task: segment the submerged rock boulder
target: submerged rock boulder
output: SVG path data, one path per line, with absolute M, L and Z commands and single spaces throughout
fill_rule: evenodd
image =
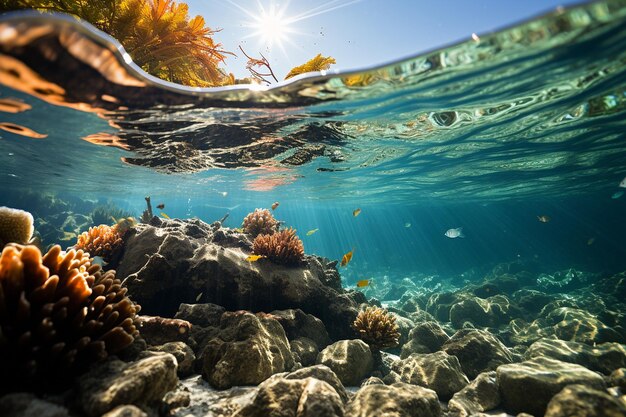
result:
M 617 417 L 626 415 L 626 404 L 618 399 L 602 391 L 583 385 L 569 385 L 553 397 L 549 403 L 544 417 L 567 417 L 571 416 L 582 417 Z
M 448 355 L 446 352 L 440 351 L 439 352 L 428 354 L 412 354 L 407 358 L 396 361 L 392 366 L 392 370 L 399 374 L 402 381 L 434 390 L 441 400 L 445 400 L 449 399 L 468 384 L 469 380 L 463 372 L 457 357 Z
M 454 394 L 448 405 L 448 412 L 447 417 L 466 417 L 494 409 L 499 406 L 501 399 L 495 371 L 481 373 L 468 385 L 458 392 Z
M 293 309 L 299 309 L 322 320 L 331 337 L 337 339 L 353 337 L 355 333 L 351 327 L 357 313 L 357 302 L 337 285 L 339 278 L 335 261 L 313 256 L 306 256 L 302 266 L 288 267 L 275 264 L 264 258 L 254 263 L 245 261 L 251 250 L 251 244 L 246 235 L 220 226 L 220 222 L 209 225 L 197 219 L 185 220 L 162 220 L 154 217 L 149 224 L 141 224 L 130 231 L 125 239 L 124 251 L 118 263 L 110 266 L 117 269 L 117 277 L 126 277 L 124 281 L 134 301 L 142 305 L 142 313 L 167 317 L 172 317 L 182 303 L 190 304 L 195 302 L 214 303 L 228 310 L 249 310 L 254 312 Z
M 211 339 L 202 348 L 202 375 L 214 388 L 225 389 L 237 385 L 257 385 L 274 374 L 290 370 L 294 364 L 289 344 L 282 326 L 273 318 L 266 316 L 259 316 L 243 311 L 228 313 L 224 313 L 221 318 L 219 332 L 217 336 Z
M 372 372 L 374 364 L 374 359 L 371 351 L 368 345 L 361 340 L 354 339 L 352 340 L 342 340 L 330 345 L 320 352 L 317 359 L 317 363 L 325 365 L 331 369 L 338 377 L 344 385 L 352 386 L 356 386 L 360 384 L 362 380 Z
M 405 417 L 442 417 L 442 410 L 436 393 L 432 390 L 417 386 L 404 383 L 396 383 L 392 385 L 371 384 L 364 387 L 359 390 L 349 404 L 346 410 L 346 416 L 353 417 L 377 417 L 382 416 Z
M 500 365 L 513 362 L 513 357 L 510 351 L 497 338 L 487 331 L 476 329 L 463 329 L 458 331 L 443 345 L 442 349 L 449 354 L 457 357 L 465 374 L 467 375 L 469 379 L 473 379 L 479 374 L 483 372 L 495 370 Z
M 449 337 L 436 321 L 426 321 L 417 324 L 410 332 L 408 336 L 408 342 L 402 346 L 401 357 L 403 359 L 414 353 L 432 353 L 440 350 L 443 344 L 449 340 Z
M 547 357 L 571 363 L 582 365 L 591 370 L 603 373 L 607 375 L 619 368 L 626 367 L 626 346 L 616 343 L 606 343 L 593 346 L 582 343 L 567 341 L 551 338 L 543 338 L 532 344 L 525 353 L 525 357 L 529 359 L 540 357 Z
M 581 366 L 548 358 L 536 358 L 520 363 L 502 365 L 497 368 L 497 376 L 504 409 L 510 413 L 526 412 L 536 416 L 544 415 L 546 408 L 552 397 L 568 385 L 575 384 L 582 384 L 592 388 L 602 390 L 606 388 L 604 380 L 600 375 Z
M 178 382 L 177 373 L 177 361 L 173 355 L 164 353 L 151 353 L 146 357 L 130 364 L 121 361 L 113 358 L 97 365 L 88 372 L 80 377 L 77 382 L 78 400 L 85 414 L 91 417 L 98 417 L 120 405 L 157 406 L 167 392 L 174 389 Z
M 233 417 L 285 417 L 289 416 L 298 417 L 344 417 L 343 402 L 332 386 L 326 382 L 310 377 L 302 379 L 289 379 L 281 378 L 273 379 L 262 384 L 251 403 L 245 406 L 236 413 Z

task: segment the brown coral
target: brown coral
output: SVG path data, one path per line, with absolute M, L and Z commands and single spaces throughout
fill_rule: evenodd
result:
M 289 228 L 270 235 L 266 234 L 262 234 L 256 237 L 253 243 L 253 251 L 255 254 L 265 256 L 274 263 L 286 265 L 296 265 L 302 262 L 304 255 L 304 248 L 301 240 L 296 235 L 294 229 Z
M 6 243 L 15 243 L 26 244 L 31 239 L 34 230 L 33 223 L 34 222 L 33 217 L 30 213 L 22 210 L 0 206 L 0 250 Z
M 92 256 L 101 256 L 105 261 L 109 262 L 121 247 L 123 242 L 123 236 L 126 231 L 117 224 L 112 226 L 106 225 L 102 225 L 90 227 L 88 231 L 84 232 L 78 236 L 76 245 L 73 247 L 78 250 L 82 250 L 88 253 Z
M 364 310 L 360 311 L 353 325 L 359 334 L 361 339 L 369 345 L 372 349 L 379 350 L 394 347 L 398 345 L 400 335 L 398 326 L 395 317 L 384 309 L 376 307 L 368 307 Z
M 0 367 L 2 374 L 0 381 L 0 393 L 10 390 L 52 388 L 61 387 L 91 362 L 104 358 L 110 353 L 114 353 L 129 345 L 137 334 L 133 321 L 138 308 L 126 295 L 127 288 L 122 288 L 113 271 L 103 272 L 99 265 L 92 265 L 88 255 L 81 250 L 64 252 L 56 244 L 44 257 L 36 246 L 11 245 L 4 248 L 0 257 Z
M 269 210 L 257 208 L 246 216 L 243 221 L 242 227 L 245 233 L 249 234 L 253 237 L 263 234 L 270 235 L 278 231 L 279 223 L 273 216 Z

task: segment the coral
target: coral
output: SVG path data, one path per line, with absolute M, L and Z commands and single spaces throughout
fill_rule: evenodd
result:
M 6 243 L 13 243 L 26 244 L 31 238 L 34 230 L 33 223 L 34 223 L 33 216 L 28 212 L 16 209 L 0 206 L 0 250 Z
M 296 235 L 294 229 L 289 228 L 270 235 L 266 234 L 262 234 L 256 237 L 253 243 L 253 251 L 255 254 L 265 256 L 274 263 L 286 265 L 296 265 L 302 262 L 304 255 L 304 248 L 301 240 Z
M 285 80 L 304 73 L 311 72 L 320 71 L 329 69 L 331 65 L 336 63 L 335 59 L 331 57 L 325 57 L 319 54 L 313 58 L 306 62 L 306 63 L 296 67 L 292 68 L 286 76 Z
M 360 311 L 353 325 L 359 334 L 361 339 L 367 343 L 373 349 L 378 350 L 397 346 L 400 336 L 399 328 L 393 315 L 381 308 L 375 307 L 368 307 L 364 310 Z
M 278 230 L 279 223 L 273 216 L 269 210 L 257 208 L 246 216 L 243 221 L 242 227 L 245 233 L 249 234 L 253 237 L 263 234 L 270 235 L 274 233 Z
M 78 236 L 76 245 L 73 248 L 87 252 L 92 256 L 100 256 L 106 261 L 112 260 L 112 258 L 121 247 L 123 242 L 123 236 L 126 230 L 117 224 L 113 226 L 103 225 L 92 227 L 86 232 Z
M 63 252 L 57 244 L 43 256 L 36 246 L 10 245 L 4 248 L 0 257 L 0 368 L 2 372 L 0 383 L 0 392 L 26 389 L 61 388 L 75 375 L 83 370 L 91 363 L 119 351 L 130 344 L 138 333 L 132 321 L 139 309 L 126 295 L 127 289 L 122 287 L 114 271 L 103 272 L 99 265 L 92 265 L 88 255 L 83 250 Z

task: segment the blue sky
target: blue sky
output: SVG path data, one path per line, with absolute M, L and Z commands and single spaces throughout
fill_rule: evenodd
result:
M 240 44 L 252 56 L 262 52 L 268 59 L 280 80 L 292 67 L 303 63 L 318 53 L 335 57 L 337 61 L 334 69 L 355 69 L 386 62 L 419 53 L 470 37 L 472 33 L 485 33 L 536 15 L 553 10 L 558 6 L 579 3 L 565 0 L 475 0 L 317 0 L 185 0 L 189 5 L 191 15 L 201 14 L 209 27 L 223 29 L 214 38 L 228 50 L 237 52 Z M 292 30 L 282 43 L 283 49 L 275 42 L 271 46 L 258 35 L 254 35 L 255 29 L 249 25 L 255 16 L 261 16 L 261 6 L 268 12 L 272 8 L 284 11 L 283 17 L 287 18 L 308 13 L 311 17 L 302 19 L 289 25 Z M 240 53 L 238 58 L 229 57 L 225 68 L 239 77 L 246 76 L 245 64 L 246 60 Z M 335 9 L 322 13 L 326 9 Z

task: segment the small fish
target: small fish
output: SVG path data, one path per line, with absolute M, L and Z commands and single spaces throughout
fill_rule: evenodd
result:
M 199 293 L 195 300 L 196 302 L 200 301 L 201 298 L 203 294 L 202 292 L 200 293 Z
M 411 227 L 411 223 L 407 223 L 409 222 L 405 223 L 404 227 L 406 228 L 410 228 Z
M 359 208 L 355 209 L 353 212 L 353 216 L 356 217 L 361 213 L 361 209 Z
M 361 288 L 369 286 L 371 282 L 371 279 L 365 279 L 357 281 L 356 286 L 357 288 Z
M 537 218 L 540 222 L 544 223 L 548 223 L 551 219 L 552 218 L 546 215 L 539 215 L 541 216 L 537 216 Z
M 449 238 L 455 238 L 459 237 L 462 238 L 466 237 L 463 234 L 462 229 L 464 228 L 460 227 L 458 228 L 456 228 L 450 229 L 445 232 L 445 236 Z
M 620 182 L 619 187 L 624 188 L 626 188 L 626 177 Z
M 275 202 L 271 205 L 271 209 L 274 210 L 279 206 L 279 202 Z
M 170 216 L 169 217 L 166 213 L 162 212 L 161 211 L 160 215 L 165 218 L 167 219 L 171 219 Z
M 350 261 L 352 258 L 354 249 L 344 255 L 343 256 L 340 265 L 343 267 L 347 265 Z
M 613 199 L 618 199 L 622 196 L 624 195 L 624 191 L 617 191 L 619 192 L 615 192 L 611 197 Z
M 305 234 L 308 236 L 310 236 L 317 232 L 319 229 L 317 228 L 315 229 L 310 230 Z
M 246 261 L 251 262 L 255 262 L 261 259 L 266 257 L 262 255 L 256 255 L 252 254 L 254 255 L 249 255 L 246 259 Z
M 223 197 L 226 197 L 228 194 L 229 193 L 225 191 L 220 193 Z
M 588 239 L 587 244 L 588 246 L 592 245 L 595 241 L 595 237 L 592 237 Z
M 161 203 L 156 206 L 156 207 L 161 210 L 165 208 L 165 204 L 163 203 Z

